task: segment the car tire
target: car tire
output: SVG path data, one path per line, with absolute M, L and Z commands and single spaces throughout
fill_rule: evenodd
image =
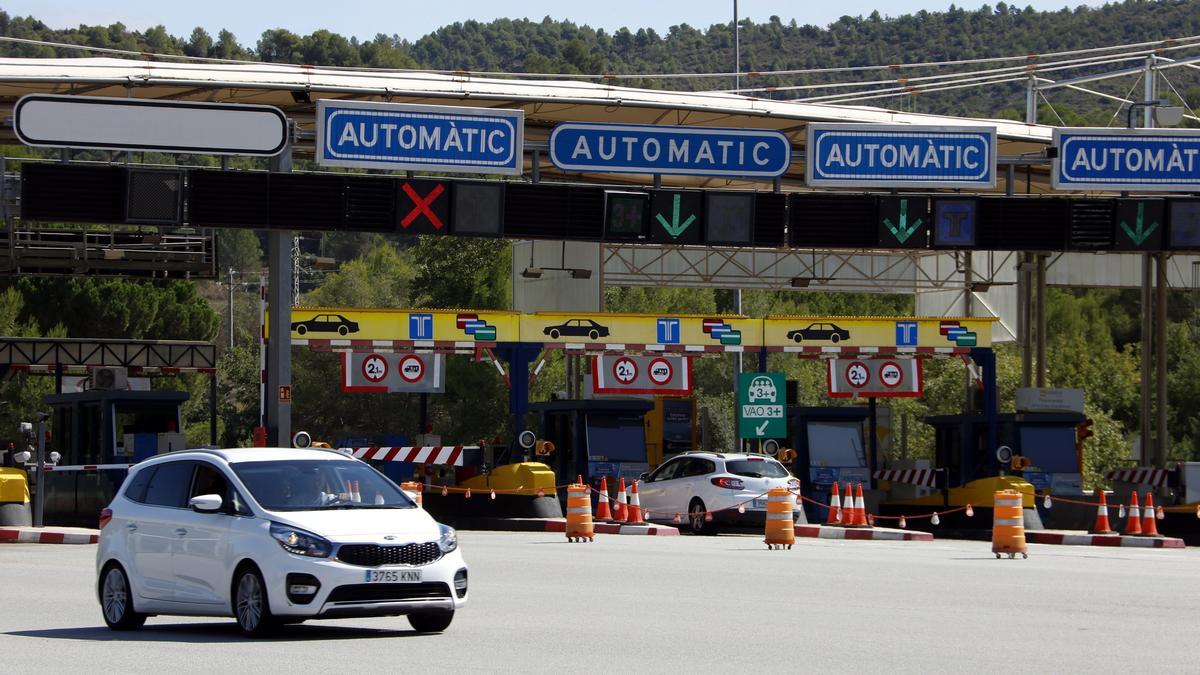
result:
M 588 333 L 590 339 L 594 341 L 598 340 L 599 336 L 599 335 L 598 331 L 594 330 L 593 330 Z
M 555 329 L 552 329 L 549 334 L 552 339 L 559 339 L 561 334 L 559 330 Z
M 694 498 L 689 505 L 688 514 L 688 533 L 695 535 L 708 535 L 715 534 L 716 530 L 712 522 L 705 521 L 705 514 L 706 508 L 702 500 L 698 498 Z
M 441 632 L 447 629 L 453 620 L 454 614 L 454 610 L 449 611 L 425 612 L 409 614 L 407 618 L 410 624 L 415 631 L 422 633 L 434 633 Z
M 234 574 L 232 585 L 232 606 L 235 619 L 241 632 L 248 637 L 262 637 L 272 634 L 279 624 L 271 612 L 266 587 L 261 575 L 257 568 L 250 564 L 243 564 Z
M 342 336 L 344 336 L 348 335 L 349 331 L 348 327 L 343 325 L 344 326 L 339 326 L 338 330 L 338 334 Z
M 303 325 L 299 325 L 296 329 L 297 334 L 302 336 L 306 334 L 307 332 L 307 327 Z
M 800 343 L 802 342 L 803 338 L 801 334 L 797 332 L 792 337 L 793 341 L 796 343 Z
M 838 334 L 834 333 L 831 337 L 831 342 L 835 344 L 839 342 L 841 338 Z
M 146 615 L 135 612 L 132 600 L 133 595 L 128 578 L 123 568 L 115 562 L 110 562 L 102 571 L 99 592 L 102 612 L 106 625 L 113 630 L 130 630 L 139 628 L 145 623 Z

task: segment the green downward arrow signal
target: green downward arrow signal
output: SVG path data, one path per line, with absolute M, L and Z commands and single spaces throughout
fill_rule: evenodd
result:
M 885 218 L 883 222 L 896 238 L 899 243 L 905 243 L 908 238 L 919 229 L 922 222 L 921 218 L 915 219 L 910 228 L 907 222 L 907 199 L 900 199 L 899 227 L 895 226 L 889 218 Z
M 664 218 L 662 214 L 656 214 L 656 218 L 668 234 L 673 238 L 678 238 L 692 223 L 696 217 L 695 215 L 689 215 L 681 224 L 680 217 L 681 195 L 676 194 L 673 198 L 672 220 L 669 222 Z
M 1152 222 L 1148 228 L 1144 227 L 1144 216 L 1145 204 L 1139 203 L 1137 207 L 1136 228 L 1131 228 L 1124 220 L 1120 224 L 1121 227 L 1133 242 L 1135 246 L 1141 246 L 1160 225 L 1156 222 Z

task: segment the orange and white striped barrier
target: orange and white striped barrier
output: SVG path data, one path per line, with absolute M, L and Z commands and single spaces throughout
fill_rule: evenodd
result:
M 587 487 L 579 483 L 567 486 L 568 493 L 565 534 L 569 542 L 586 541 L 592 541 L 594 537 L 594 527 L 592 519 L 591 502 Z
M 1138 494 L 1135 490 L 1131 496 L 1131 500 L 1126 521 L 1124 535 L 1138 535 L 1142 534 L 1141 516 L 1140 509 L 1138 502 Z
M 414 500 L 418 507 L 422 507 L 423 484 L 419 482 L 411 481 L 401 483 L 400 487 L 408 496 Z
M 645 522 L 642 516 L 638 487 L 638 481 L 632 481 L 631 489 L 630 502 L 628 506 L 629 512 L 628 524 L 633 525 L 644 525 Z
M 830 498 L 829 511 L 826 523 L 828 525 L 836 525 L 840 523 L 842 507 L 839 492 L 839 485 L 836 481 L 832 486 L 832 493 Z
M 994 514 L 992 540 L 992 550 L 998 558 L 1007 553 L 1010 559 L 1019 554 L 1024 558 L 1028 558 L 1024 527 L 1022 502 L 1023 498 L 1021 493 L 1014 490 L 995 491 L 994 500 Z
M 791 548 L 795 539 L 795 532 L 793 520 L 794 498 L 789 490 L 783 486 L 769 489 L 765 526 L 765 542 L 769 549 L 782 548 Z
M 595 519 L 601 522 L 608 522 L 613 520 L 613 515 L 610 506 L 606 481 L 606 477 L 602 477 L 598 493 L 598 501 Z

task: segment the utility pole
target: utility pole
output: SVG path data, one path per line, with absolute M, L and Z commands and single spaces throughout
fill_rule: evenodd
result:
M 734 13 L 733 22 L 733 26 L 735 53 L 735 93 L 740 93 L 740 36 L 738 22 L 738 5 L 737 0 L 734 0 L 733 5 Z
M 233 304 L 234 300 L 233 283 L 234 285 L 234 268 L 230 267 L 227 273 L 228 308 L 228 347 L 231 351 L 234 346 L 234 308 Z

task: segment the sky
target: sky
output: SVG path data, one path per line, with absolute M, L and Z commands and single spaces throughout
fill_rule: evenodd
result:
M 623 26 L 653 28 L 660 33 L 683 22 L 698 28 L 732 21 L 733 0 L 605 0 L 597 2 L 531 0 L 503 3 L 492 0 L 442 0 L 438 2 L 413 2 L 409 0 L 295 0 L 280 2 L 273 0 L 206 0 L 199 2 L 171 0 L 3 0 L 0 7 L 11 15 L 33 16 L 55 29 L 120 22 L 137 31 L 162 23 L 172 35 L 187 37 L 199 25 L 215 37 L 220 29 L 230 29 L 242 45 L 253 46 L 265 29 L 284 28 L 303 35 L 324 28 L 343 35 L 369 39 L 380 33 L 415 40 L 447 24 L 473 19 L 484 22 L 500 18 L 527 18 L 538 21 L 547 16 L 612 31 Z M 877 8 L 881 14 L 896 16 L 921 10 L 944 11 L 951 1 L 891 0 L 887 1 L 739 0 L 739 15 L 762 24 L 775 14 L 786 23 L 794 18 L 798 23 L 825 26 L 844 15 L 868 15 Z M 1097 6 L 1105 2 L 1076 0 L 1014 0 L 1009 4 L 1051 11 L 1083 4 Z M 984 4 L 981 0 L 959 0 L 957 6 L 972 10 Z

